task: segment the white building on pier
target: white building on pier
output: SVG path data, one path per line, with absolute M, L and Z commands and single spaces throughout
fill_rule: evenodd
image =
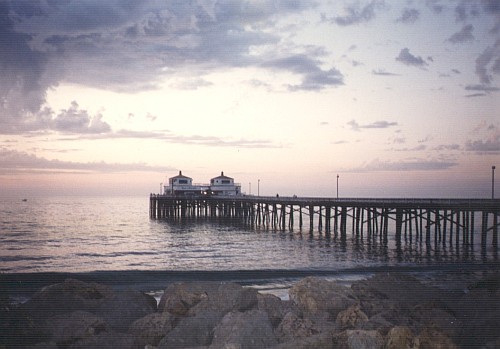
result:
M 227 176 L 226 177 L 222 171 L 220 176 L 215 177 L 210 180 L 210 184 L 194 184 L 192 178 L 183 175 L 181 170 L 178 175 L 169 178 L 168 184 L 163 187 L 163 195 L 184 196 L 238 196 L 242 195 L 241 190 L 241 184 L 235 183 L 233 178 Z

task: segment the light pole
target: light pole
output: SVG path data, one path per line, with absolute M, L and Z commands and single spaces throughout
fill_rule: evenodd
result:
M 249 182 L 249 195 L 251 195 L 251 182 Z
M 339 176 L 337 173 L 337 200 L 339 197 Z
M 494 195 L 494 176 L 496 167 L 494 166 L 492 166 L 492 198 L 493 200 L 495 196 Z
M 258 179 L 258 196 L 260 196 L 260 179 Z

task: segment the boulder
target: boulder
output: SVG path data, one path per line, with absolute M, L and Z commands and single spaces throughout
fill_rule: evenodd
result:
M 500 335 L 499 331 L 500 325 L 500 291 L 493 291 L 485 287 L 474 287 L 459 300 L 454 304 L 452 310 L 458 319 L 462 321 L 462 327 L 459 332 L 459 341 L 466 346 L 479 345 L 483 345 L 489 342 L 495 341 Z
M 385 349 L 420 349 L 420 342 L 418 337 L 414 335 L 414 334 L 410 328 L 405 326 L 394 326 L 388 333 L 386 337 L 386 342 Z
M 373 330 L 365 331 L 367 330 L 347 330 L 333 336 L 334 349 L 382 349 L 384 345 L 384 339 L 382 335 L 377 331 Z
M 20 307 L 31 316 L 35 321 L 44 320 L 50 317 L 73 312 L 78 310 L 90 312 L 94 312 L 100 305 L 104 299 L 110 297 L 114 293 L 112 289 L 106 286 L 95 283 L 88 283 L 73 279 L 66 279 L 63 283 L 55 284 L 43 288 L 34 294 L 32 298 Z
M 276 336 L 279 342 L 284 342 L 293 341 L 301 338 L 305 338 L 319 333 L 321 331 L 317 328 L 316 328 L 312 320 L 308 319 L 304 319 L 299 317 L 292 312 L 288 312 L 283 319 L 275 331 Z
M 437 329 L 433 328 L 426 328 L 419 334 L 418 339 L 420 344 L 420 348 L 424 349 L 458 349 L 457 345 L 456 345 L 448 335 L 441 331 Z M 471 348 L 475 348 L 479 347 L 476 342 Z
M 168 286 L 160 300 L 159 307 L 159 311 L 166 311 L 179 316 L 189 315 L 190 316 L 194 315 L 198 312 L 209 310 L 225 313 L 232 311 L 244 311 L 256 307 L 258 303 L 257 296 L 257 290 L 249 288 L 245 288 L 238 284 L 234 283 L 206 282 L 179 282 Z
M 290 341 L 282 343 L 272 347 L 272 349 L 326 349 L 335 349 L 333 346 L 332 336 L 332 332 L 323 332 L 318 334 L 307 337 L 300 338 L 296 338 Z
M 326 316 L 327 319 L 335 320 L 339 312 L 359 302 L 351 289 L 339 284 L 334 281 L 329 281 L 315 277 L 307 277 L 294 285 L 289 291 L 290 300 L 307 316 Z
M 77 311 L 57 316 L 48 320 L 46 324 L 47 331 L 51 334 L 51 341 L 57 343 L 59 346 L 66 347 L 82 339 L 96 335 L 107 330 L 107 325 L 103 319 L 91 313 L 83 311 Z
M 238 312 L 234 311 L 226 314 L 220 323 L 215 329 L 212 343 L 210 346 L 211 349 L 225 348 L 254 349 L 268 348 L 278 343 L 272 329 L 272 326 L 266 313 L 258 309 L 254 309 L 244 312 Z
M 191 316 L 183 317 L 180 321 L 160 342 L 158 346 L 159 349 L 181 348 L 185 348 L 203 346 L 207 346 L 211 344 L 214 333 L 214 329 L 221 320 L 223 315 L 220 312 L 208 311 L 196 313 L 196 316 Z
M 358 304 L 351 306 L 346 309 L 342 311 L 337 315 L 336 322 L 337 326 L 342 330 L 349 329 L 354 329 L 368 321 L 367 315 L 363 312 Z
M 111 296 L 104 299 L 94 313 L 99 316 L 100 316 L 106 321 L 110 328 L 120 332 L 126 332 L 131 324 L 136 320 L 141 318 L 156 311 L 156 300 L 151 296 L 135 290 L 126 290 L 121 292 L 117 292 Z
M 123 349 L 142 349 L 138 343 L 135 340 L 134 336 L 125 333 L 111 332 L 103 332 L 98 335 L 87 337 L 73 344 L 66 348 L 71 349 L 114 349 L 118 348 Z
M 290 312 L 300 315 L 301 313 L 295 305 L 289 301 L 283 301 L 278 297 L 271 294 L 260 294 L 260 292 L 257 296 L 258 302 L 258 309 L 266 312 L 271 323 L 274 329 L 278 326 L 283 319 L 286 314 Z
M 355 296 L 360 302 L 362 310 L 370 317 L 378 313 L 392 309 L 398 311 L 410 309 L 417 304 L 422 303 L 436 301 L 446 297 L 446 292 L 437 288 L 425 285 L 415 278 L 409 275 L 397 273 L 379 273 L 369 279 L 354 282 L 351 287 Z
M 148 345 L 158 345 L 160 341 L 166 334 L 172 330 L 176 318 L 171 314 L 166 312 L 160 313 L 152 313 L 135 321 L 130 327 L 128 333 L 133 334 L 142 346 Z

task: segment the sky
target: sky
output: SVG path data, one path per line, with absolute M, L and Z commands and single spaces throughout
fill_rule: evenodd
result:
M 500 166 L 500 0 L 335 0 L 143 0 L 0 0 L 0 194 L 24 197 L 39 195 L 146 195 L 159 192 L 161 184 L 181 171 L 196 183 L 207 183 L 222 172 L 236 180 L 246 194 L 336 197 L 350 197 L 491 197 L 493 165 Z M 495 179 L 500 195 L 499 173 Z

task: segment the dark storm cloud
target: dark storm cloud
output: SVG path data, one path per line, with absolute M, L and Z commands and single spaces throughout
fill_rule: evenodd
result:
M 281 0 L 258 2 L 242 0 L 196 1 L 69 0 L 65 1 L 41 1 L 5 0 L 0 2 L 0 74 L 0 133 L 16 133 L 53 127 L 74 132 L 106 129 L 102 120 L 85 128 L 85 115 L 73 115 L 70 120 L 62 116 L 56 120 L 47 120 L 52 111 L 43 110 L 47 89 L 56 86 L 61 81 L 117 91 L 142 91 L 156 88 L 161 80 L 174 75 L 183 76 L 190 81 L 183 86 L 194 89 L 197 82 L 203 85 L 211 84 L 201 78 L 205 73 L 240 67 L 257 67 L 278 68 L 271 57 L 250 53 L 252 47 L 277 45 L 281 36 L 269 32 L 278 18 L 316 6 L 315 1 Z M 342 74 L 334 68 L 323 70 L 311 56 L 313 71 L 306 71 L 293 64 L 289 65 L 289 71 L 300 75 L 302 82 L 290 89 L 316 90 L 342 84 Z M 285 64 L 278 69 L 287 69 Z
M 449 38 L 446 40 L 454 44 L 462 43 L 472 41 L 474 40 L 474 35 L 472 34 L 474 29 L 474 28 L 470 23 L 469 25 L 465 25 L 460 31 L 455 33 Z
M 418 57 L 411 54 L 408 48 L 403 48 L 400 52 L 396 60 L 406 65 L 413 66 L 417 66 L 422 67 L 427 65 L 427 64 L 423 58 L 419 56 Z
M 359 2 L 345 8 L 346 15 L 340 16 L 336 16 L 328 21 L 338 24 L 336 25 L 346 26 L 358 24 L 365 22 L 369 22 L 375 18 L 377 10 L 385 7 L 383 0 L 373 0 L 364 6 L 360 6 Z
M 401 22 L 406 24 L 410 24 L 414 23 L 418 20 L 420 16 L 420 12 L 416 9 L 410 8 L 405 8 L 402 13 L 401 15 L 402 16 L 397 19 L 397 22 Z

